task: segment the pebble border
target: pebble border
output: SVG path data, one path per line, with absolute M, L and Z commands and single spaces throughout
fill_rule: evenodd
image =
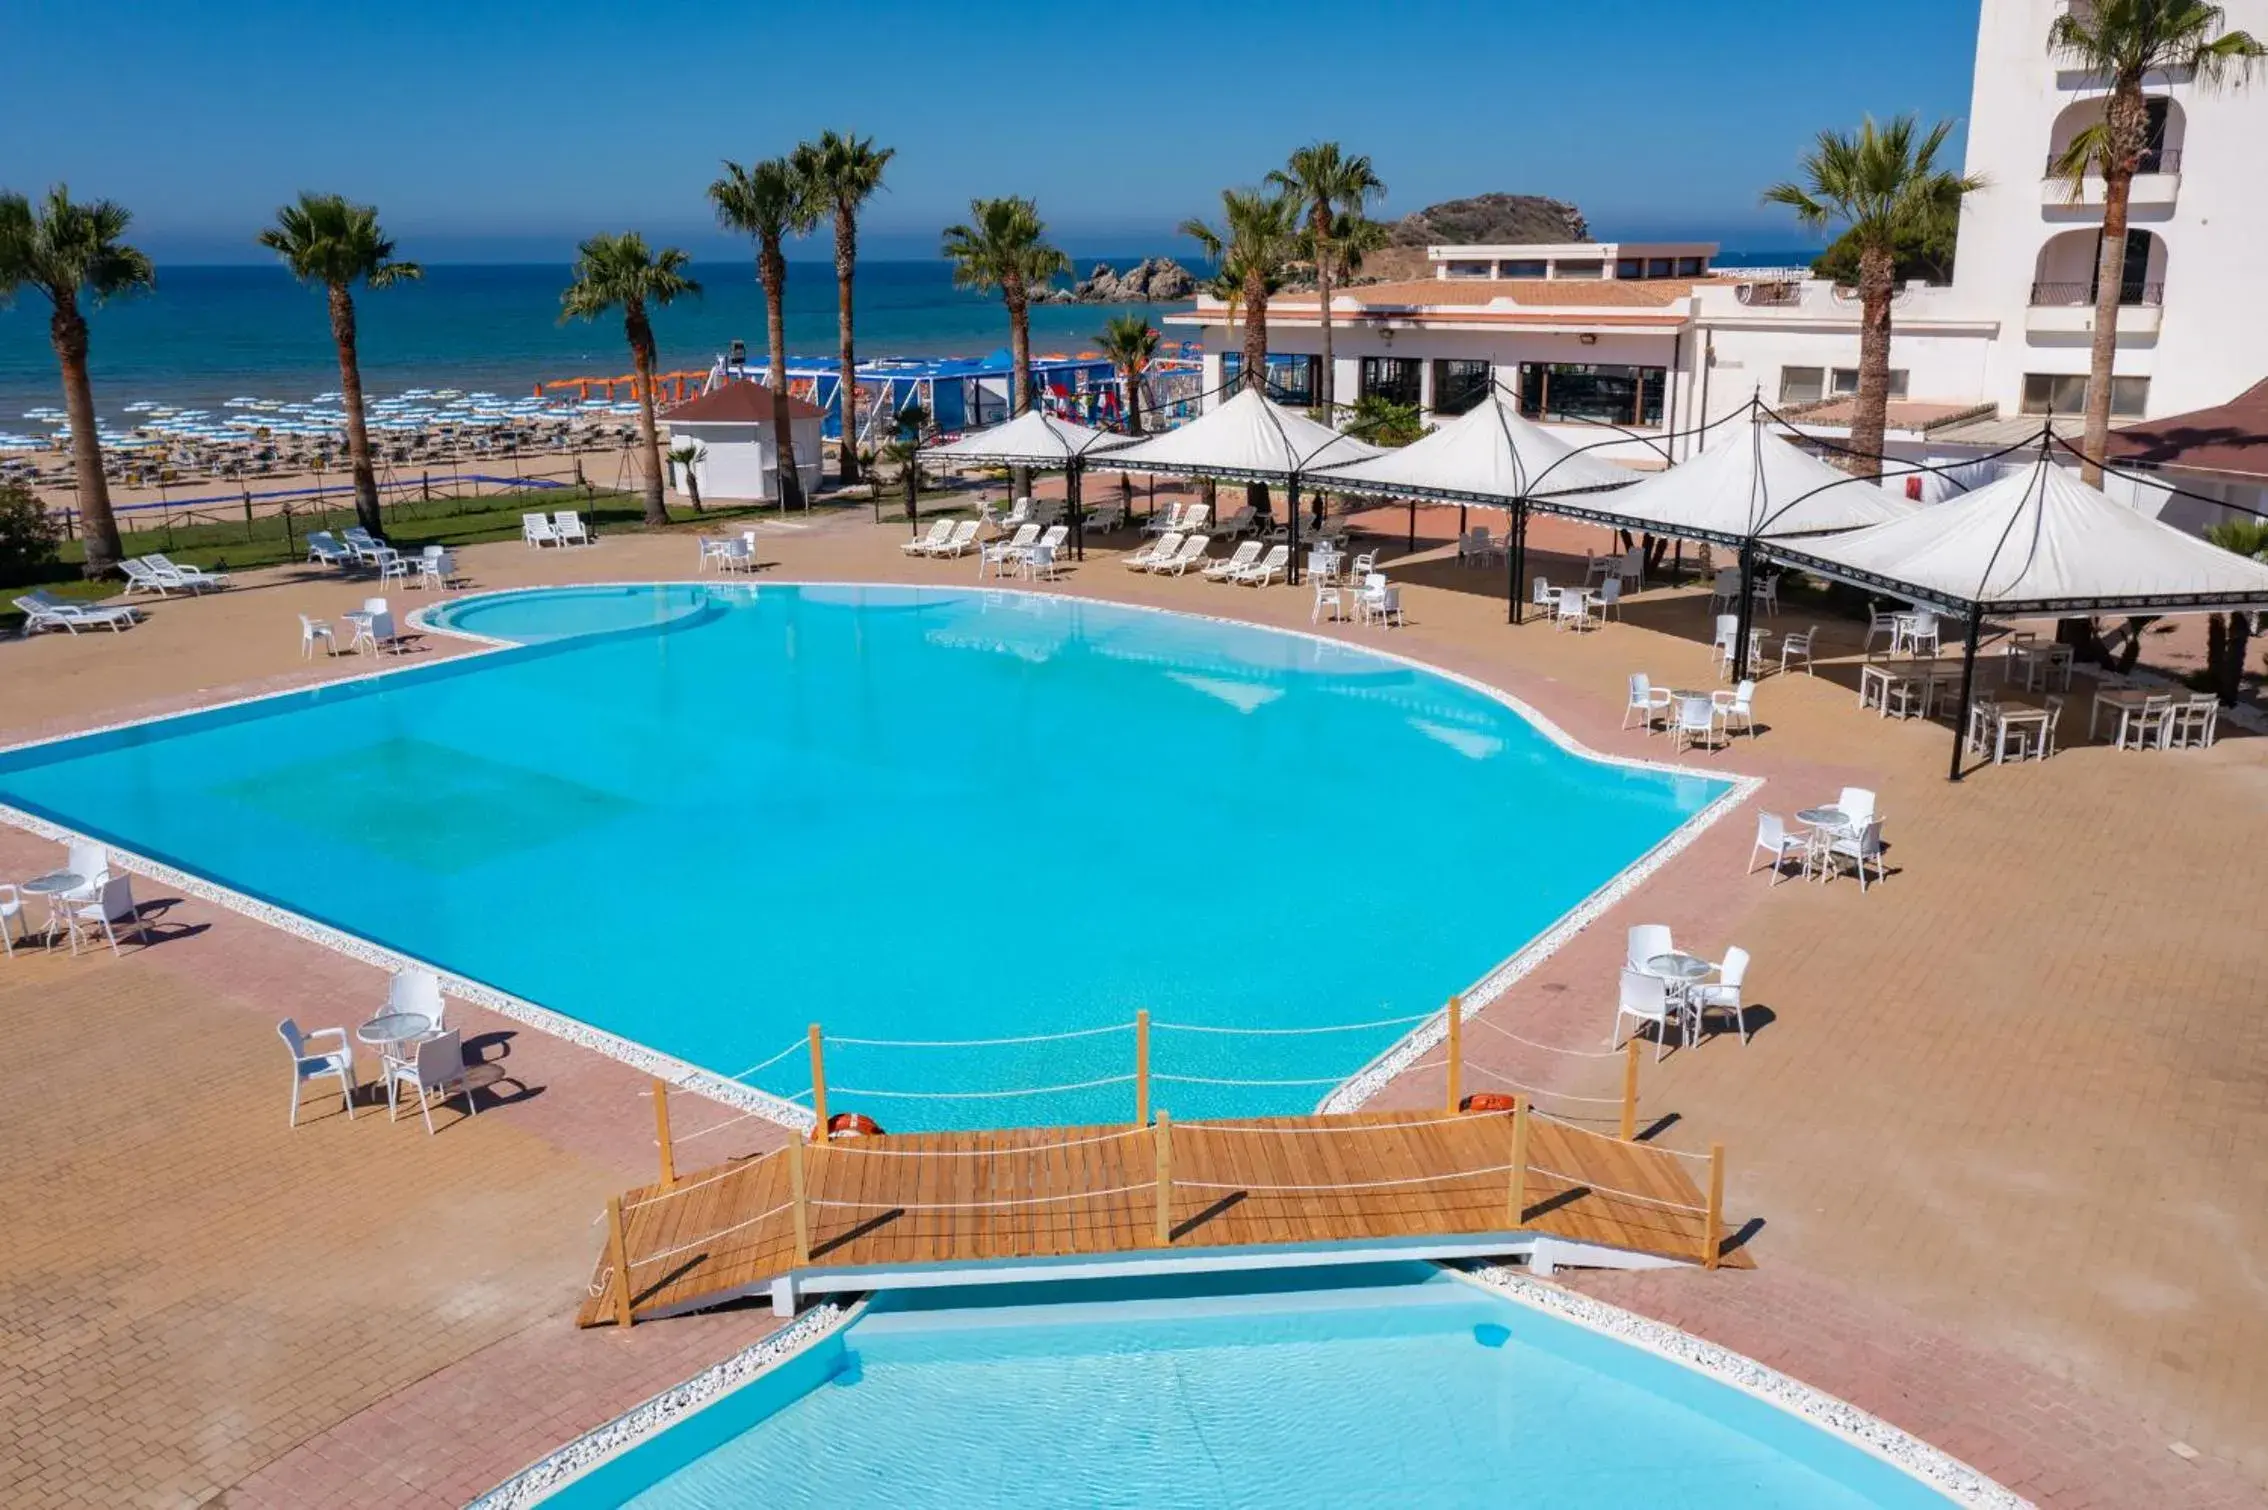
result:
M 1744 1355 L 1677 1328 L 1530 1275 L 1522 1267 L 1499 1263 L 1479 1263 L 1466 1267 L 1450 1267 L 1450 1272 L 1517 1302 L 1654 1353 L 1741 1390 L 1848 1441 L 1929 1484 L 1959 1504 L 1979 1510 L 2034 1510 L 2032 1503 L 1958 1459 L 1862 1409 Z
M 602 1463 L 646 1441 L 731 1392 L 759 1378 L 862 1314 L 865 1304 L 830 1301 L 813 1308 L 786 1327 L 570 1441 L 468 1503 L 466 1510 L 521 1510 L 533 1506 Z

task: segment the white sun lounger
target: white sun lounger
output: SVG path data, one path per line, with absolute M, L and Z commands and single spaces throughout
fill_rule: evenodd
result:
M 1165 513 L 1161 515 L 1155 514 L 1141 526 L 1145 534 L 1162 537 L 1168 534 L 1184 534 L 1182 523 L 1183 504 L 1177 500 L 1171 500 Z
M 575 544 L 590 545 L 595 543 L 595 536 L 588 531 L 576 510 L 558 510 L 553 513 L 553 534 L 560 545 Z
M 134 609 L 120 605 L 80 604 L 57 598 L 42 589 L 13 599 L 13 605 L 27 616 L 21 633 L 25 638 L 43 629 L 64 628 L 74 635 L 81 629 L 107 627 L 117 632 L 138 620 Z
M 1005 541 L 996 540 L 983 546 L 980 556 L 980 577 L 986 567 L 992 567 L 1004 574 L 1007 566 L 1015 561 L 1022 552 L 1038 540 L 1041 526 L 1028 522 L 1019 526 L 1012 538 Z
M 564 543 L 548 516 L 542 513 L 523 513 L 523 543 L 539 548 L 546 545 L 559 545 Z
M 137 591 L 154 593 L 162 597 L 184 585 L 160 573 L 145 560 L 136 558 L 120 560 L 119 565 L 126 578 L 125 594 L 129 597 Z
M 1151 564 L 1149 570 L 1158 574 L 1184 575 L 1191 566 L 1201 563 L 1210 544 L 1210 537 L 1203 534 L 1192 534 L 1184 537 L 1178 550 L 1170 558 L 1162 557 Z
M 955 523 L 948 519 L 940 519 L 933 522 L 927 535 L 901 542 L 901 551 L 908 555 L 924 555 L 943 545 L 952 535 Z
M 231 578 L 225 573 L 215 573 L 198 568 L 178 566 L 162 554 L 152 553 L 142 559 L 162 577 L 194 592 L 206 589 L 223 589 L 231 585 Z
M 308 551 L 307 561 L 342 568 L 352 565 L 355 558 L 353 553 L 345 547 L 328 531 L 314 531 L 307 538 Z
M 1262 544 L 1254 539 L 1240 543 L 1232 555 L 1209 564 L 1203 570 L 1203 575 L 1210 580 L 1224 580 L 1254 563 L 1260 556 Z
M 976 548 L 978 535 L 982 526 L 980 520 L 971 519 L 961 521 L 953 527 L 949 537 L 939 544 L 929 548 L 925 553 L 935 558 L 956 558 Z
M 1264 557 L 1257 563 L 1243 568 L 1229 576 L 1229 580 L 1243 585 L 1262 586 L 1283 575 L 1287 570 L 1290 553 L 1288 544 L 1271 545 Z
M 1184 537 L 1177 531 L 1169 531 L 1150 544 L 1139 547 L 1122 558 L 1124 564 L 1131 569 L 1147 569 L 1154 560 L 1168 558 L 1179 549 Z

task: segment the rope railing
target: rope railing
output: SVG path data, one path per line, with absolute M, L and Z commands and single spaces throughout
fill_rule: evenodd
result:
M 1473 1023 L 1512 1041 L 1534 1049 L 1580 1058 L 1610 1059 L 1620 1057 L 1623 1051 L 1618 1049 L 1598 1050 L 1586 1050 L 1538 1042 L 1511 1031 L 1482 1017 L 1476 1016 L 1470 1019 Z
M 1183 1187 L 1197 1189 L 1239 1190 L 1255 1193 L 1319 1193 L 1335 1191 L 1393 1188 L 1440 1183 L 1509 1173 L 1515 1166 L 1509 1163 L 1440 1174 L 1376 1180 L 1306 1184 L 1262 1184 L 1250 1182 L 1214 1182 L 1183 1179 L 1176 1181 Z
M 1591 1194 L 1632 1201 L 1665 1209 L 1706 1214 L 1708 1207 L 1676 1202 L 1602 1185 L 1592 1180 L 1567 1174 L 1538 1165 L 1529 1165 L 1530 1172 L 1566 1182 Z

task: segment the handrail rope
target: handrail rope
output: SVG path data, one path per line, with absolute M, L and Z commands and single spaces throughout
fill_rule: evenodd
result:
M 1210 1131 L 1217 1132 L 1287 1134 L 1332 1134 L 1389 1132 L 1403 1129 L 1468 1123 L 1476 1116 L 1500 1116 L 1506 1113 L 1465 1112 L 1420 1120 L 1316 1127 L 1281 1127 L 1198 1121 L 1173 1123 L 1173 1136 L 1177 1138 L 1185 1134 Z
M 1082 1082 L 1056 1085 L 976 1091 L 903 1091 L 830 1086 L 830 1094 L 837 1097 L 866 1096 L 906 1099 L 939 1099 L 956 1100 L 993 1099 L 1061 1093 L 1132 1082 L 1136 1077 L 1131 1073 Z
M 782 1151 L 775 1148 L 749 1161 L 742 1162 L 693 1182 L 682 1184 L 632 1203 L 625 1203 L 623 1210 L 627 1213 L 749 1171 L 761 1165 Z
M 805 1041 L 797 1040 L 779 1053 L 759 1063 L 728 1077 L 736 1081 L 744 1079 L 782 1061 L 806 1047 Z
M 1067 1141 L 1034 1143 L 1015 1147 L 972 1149 L 886 1149 L 861 1146 L 860 1140 L 850 1139 L 823 1145 L 829 1152 L 846 1152 L 876 1157 L 985 1157 L 1026 1153 L 1041 1153 L 1102 1143 L 1143 1135 L 1154 1131 L 1146 1126 L 1137 1126 L 1116 1132 Z M 1185 1124 L 1176 1124 L 1176 1131 L 1182 1130 Z
M 1530 1172 L 1562 1180 L 1591 1193 L 1630 1200 L 1667 1209 L 1706 1214 L 1707 1207 L 1667 1201 L 1661 1199 L 1602 1185 L 1590 1180 L 1531 1164 Z
M 1463 1066 L 1465 1070 L 1481 1074 L 1502 1084 L 1537 1095 L 1549 1096 L 1557 1099 L 1611 1105 L 1621 1105 L 1621 1097 L 1582 1096 L 1530 1085 L 1482 1065 L 1468 1062 Z
M 1135 1024 L 1130 1021 L 1089 1028 L 1042 1034 L 958 1040 L 906 1040 L 841 1037 L 831 1034 L 824 1035 L 825 1043 L 861 1046 L 925 1048 L 948 1048 L 1015 1045 L 1083 1038 L 1112 1033 L 1134 1031 Z
M 792 1209 L 792 1202 L 774 1207 L 758 1215 L 675 1247 L 627 1261 L 627 1268 L 631 1270 L 710 1244 L 721 1238 Z
M 1705 1164 L 1710 1162 L 1709 1156 L 1636 1140 L 1626 1140 L 1579 1125 L 1568 1119 L 1537 1110 L 1534 1115 L 1568 1130 L 1627 1148 L 1686 1159 Z
M 912 1212 L 927 1211 L 947 1211 L 977 1207 L 1022 1207 L 1110 1197 L 1155 1189 L 1155 1181 L 1144 1181 L 1138 1184 L 1097 1191 L 1082 1191 L 1049 1196 L 941 1203 L 912 1204 L 892 1201 L 849 1201 L 813 1198 L 806 1201 L 809 1206 L 854 1209 L 877 1209 Z M 1176 1179 L 1175 1185 L 1186 1183 Z
M 1341 1085 L 1349 1076 L 1341 1075 L 1315 1078 L 1281 1079 L 1225 1078 L 1181 1075 L 1152 1072 L 1152 1081 L 1234 1087 L 1290 1088 Z
M 1250 1036 L 1297 1036 L 1401 1026 L 1422 1022 L 1442 1015 L 1438 1010 L 1413 1016 L 1310 1027 L 1243 1027 L 1178 1023 L 1153 1021 L 1150 1026 L 1155 1030 Z
M 1524 1037 L 1488 1021 L 1482 1017 L 1473 1017 L 1467 1021 L 1529 1047 L 1575 1057 L 1610 1059 L 1622 1057 L 1622 1050 L 1588 1051 L 1541 1043 Z
M 1210 1182 L 1184 1179 L 1176 1175 L 1171 1183 L 1177 1188 L 1236 1190 L 1255 1192 L 1317 1192 L 1396 1187 L 1436 1183 L 1509 1173 L 1514 1165 L 1505 1164 L 1441 1174 L 1385 1180 L 1311 1184 L 1262 1185 L 1245 1182 Z
M 688 1143 L 720 1130 L 753 1119 L 766 1116 L 763 1112 L 749 1111 L 735 1117 L 731 1117 L 689 1133 L 673 1133 L 672 1145 Z M 655 1137 L 652 1141 L 656 1147 L 660 1145 L 660 1139 Z

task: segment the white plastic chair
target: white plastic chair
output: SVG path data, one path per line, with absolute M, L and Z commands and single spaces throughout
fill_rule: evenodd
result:
M 1559 589 L 1554 619 L 1555 627 L 1582 630 L 1589 628 L 1589 601 L 1585 589 L 1573 587 Z
M 1881 835 L 1882 823 L 1877 818 L 1831 839 L 1823 860 L 1830 874 L 1840 861 L 1849 861 L 1859 878 L 1863 892 L 1868 888 L 1868 865 L 1873 865 L 1876 881 L 1886 879 L 1886 869 Z
M 390 977 L 385 1011 L 389 1013 L 406 1012 L 426 1018 L 433 1032 L 444 1028 L 445 1004 L 437 976 L 431 971 L 412 967 L 398 970 Z
M 1685 696 L 1677 700 L 1675 718 L 1671 727 L 1674 753 L 1697 743 L 1711 744 L 1715 742 L 1718 725 L 1716 705 L 1710 696 Z
M 1876 816 L 1877 796 L 1872 789 L 1845 787 L 1840 791 L 1835 807 L 1845 815 L 1849 826 L 1854 830 L 1862 827 Z
M 1558 600 L 1558 590 L 1554 588 L 1546 577 L 1538 576 L 1533 579 L 1530 605 L 1548 615 L 1555 612 Z
M 75 904 L 64 915 L 71 934 L 73 955 L 78 953 L 83 933 L 90 934 L 99 928 L 115 955 L 119 953 L 117 933 L 118 925 L 129 925 L 138 942 L 146 947 L 148 943 L 147 927 L 140 922 L 138 910 L 131 893 L 130 877 L 121 871 L 105 875 L 94 899 Z
M 1620 974 L 1618 1003 L 1613 1043 L 1618 1049 L 1626 1039 L 1621 1028 L 1625 1019 L 1631 1020 L 1635 1027 L 1649 1022 L 1656 1026 L 1657 1064 L 1665 1054 L 1670 1024 L 1674 1021 L 1678 1027 L 1681 1046 L 1689 1041 L 1686 1009 L 1672 993 L 1669 981 L 1626 967 Z
M 54 895 L 57 904 L 92 902 L 97 898 L 110 871 L 109 858 L 105 846 L 91 841 L 72 841 L 67 848 L 66 870 L 82 878 L 79 886 Z
M 344 1029 L 336 1027 L 302 1031 L 294 1019 L 286 1018 L 278 1026 L 278 1031 L 293 1060 L 293 1077 L 288 1126 L 295 1128 L 303 1087 L 308 1081 L 334 1078 L 338 1080 L 349 1121 L 353 1119 L 355 1075 L 353 1046 Z M 317 1050 L 313 1046 L 318 1039 L 335 1038 L 340 1046 L 335 1050 Z
M 1716 572 L 1713 580 L 1710 605 L 1714 609 L 1721 605 L 1737 603 L 1741 589 L 1740 574 L 1736 569 L 1722 568 Z
M 387 598 L 373 597 L 365 600 L 362 610 L 342 616 L 356 628 L 348 650 L 353 653 L 367 645 L 373 654 L 390 651 L 398 654 L 401 648 L 399 637 Z
M 326 655 L 336 656 L 337 648 L 332 627 L 327 621 L 314 619 L 307 615 L 300 613 L 299 618 L 302 630 L 302 659 L 311 659 L 317 642 L 322 642 Z
M 416 581 L 411 585 L 445 592 L 455 579 L 457 569 L 454 557 L 445 548 L 438 545 L 428 545 L 415 561 L 418 573 Z
M 2197 693 L 2169 708 L 2162 742 L 2166 748 L 2210 748 L 2216 735 L 2219 704 L 2217 696 L 2211 693 Z M 2045 700 L 2050 713 L 2047 744 L 2051 751 L 2053 725 L 2063 699 L 2052 696 Z
M 2114 743 L 2117 748 L 2145 749 L 2165 747 L 2173 713 L 2173 698 L 2171 694 L 2154 694 L 2146 696 L 2141 706 L 2122 719 Z
M 1640 971 L 1650 959 L 1676 951 L 1668 925 L 1653 924 L 1631 925 L 1626 932 L 1626 966 Z
M 1814 625 L 1799 633 L 1792 633 L 1781 638 L 1780 669 L 1784 673 L 1788 670 L 1792 661 L 1800 661 L 1808 675 L 1815 674 L 1813 666 L 1813 645 L 1818 626 Z
M 1723 725 L 1728 739 L 1736 719 L 1754 737 L 1753 702 L 1756 686 L 1754 679 L 1743 679 L 1732 692 L 1717 691 L 1710 695 L 1716 714 Z
M 1004 576 L 1025 550 L 1039 539 L 1041 528 L 1038 524 L 1027 522 L 1018 526 L 1013 536 L 1005 541 L 996 540 L 985 545 L 980 554 L 980 579 L 989 566 L 996 576 Z M 1028 513 L 1028 500 L 1021 500 L 1026 507 Z
M 1017 562 L 1021 575 L 1031 580 L 1054 580 L 1057 565 L 1056 546 L 1043 541 L 1033 545 L 1024 552 Z
M 1628 679 L 1629 698 L 1622 727 L 1627 730 L 1631 714 L 1637 713 L 1645 730 L 1649 735 L 1655 731 L 1655 721 L 1658 715 L 1666 715 L 1672 705 L 1672 695 L 1668 689 L 1652 687 L 1647 673 L 1631 673 Z
M 1597 591 L 1595 605 L 1602 621 L 1610 615 L 1619 616 L 1619 605 L 1623 584 L 1621 576 L 1611 574 L 1602 581 Z
M 1784 818 L 1779 814 L 1759 811 L 1756 839 L 1746 874 L 1754 874 L 1754 851 L 1761 851 L 1770 856 L 1775 885 L 1785 878 L 1785 867 L 1792 860 L 1800 865 L 1806 862 L 1810 848 L 1807 836 L 1788 833 Z
M 1724 958 L 1717 966 L 1718 981 L 1688 987 L 1686 997 L 1691 1009 L 1697 1036 L 1710 1011 L 1731 1011 L 1744 1045 L 1748 1042 L 1749 1034 L 1742 991 L 1746 968 L 1750 960 L 1748 952 L 1736 946 L 1728 949 Z
M 1625 551 L 1620 563 L 1617 578 L 1625 591 L 1644 591 L 1644 581 L 1645 552 L 1642 547 L 1634 546 Z
M 1336 622 L 1345 615 L 1345 604 L 1342 588 L 1336 581 L 1325 575 L 1318 574 L 1311 577 L 1314 599 L 1311 615 L 1311 623 L 1321 622 L 1327 606 L 1331 620 Z
M 1762 578 L 1755 590 L 1755 598 L 1757 605 L 1763 607 L 1768 615 L 1776 617 L 1779 607 L 1777 590 L 1782 575 L 1776 572 Z
M 398 1120 L 398 1090 L 405 1087 L 415 1094 L 429 1134 L 436 1132 L 431 1117 L 431 1097 L 438 1094 L 443 1100 L 454 1091 L 462 1091 L 469 1114 L 477 1116 L 477 1107 L 459 1031 L 451 1030 L 423 1040 L 417 1044 L 414 1057 L 406 1060 L 388 1059 L 385 1066 L 390 1120 Z
M 1875 609 L 1870 612 L 1869 628 L 1861 653 L 1871 655 L 1877 637 L 1886 636 L 1890 639 L 1893 650 L 1898 645 L 1901 611 Z
M 12 957 L 14 942 L 20 938 L 28 939 L 29 927 L 19 889 L 15 884 L 0 883 L 0 953 Z
M 1366 623 L 1405 625 L 1399 585 L 1390 583 L 1382 573 L 1372 572 L 1367 578 L 1358 598 L 1358 616 Z

